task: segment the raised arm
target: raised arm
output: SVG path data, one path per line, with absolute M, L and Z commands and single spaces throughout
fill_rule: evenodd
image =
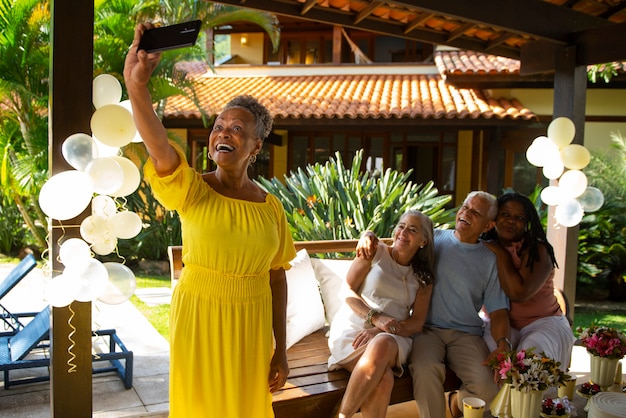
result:
M 137 51 L 137 47 L 144 31 L 152 27 L 150 23 L 136 25 L 134 39 L 125 60 L 124 77 L 126 87 L 132 107 L 134 120 L 138 131 L 142 138 L 158 174 L 164 176 L 172 173 L 180 163 L 178 155 L 168 141 L 166 130 L 153 109 L 152 100 L 148 87 L 149 80 L 160 61 L 161 53 L 148 53 L 143 50 Z
M 361 256 L 367 259 L 372 259 L 375 253 L 378 246 L 379 239 L 374 232 L 368 230 L 368 231 L 363 232 L 357 244 L 356 249 L 356 253 L 357 257 Z

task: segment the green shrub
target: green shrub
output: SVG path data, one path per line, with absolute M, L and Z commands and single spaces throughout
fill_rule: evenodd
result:
M 617 300 L 626 300 L 626 141 L 621 134 L 613 134 L 611 138 L 613 142 L 613 150 L 609 152 L 593 152 L 590 164 L 584 169 L 589 180 L 589 186 L 597 187 L 604 194 L 604 204 L 599 210 L 585 215 L 580 225 L 578 255 L 578 273 L 577 292 L 581 294 L 589 294 L 599 288 L 608 291 L 610 298 Z
M 400 216 L 408 209 L 417 209 L 430 216 L 436 226 L 447 224 L 455 219 L 453 211 L 444 207 L 452 200 L 450 195 L 438 196 L 438 192 L 431 181 L 424 185 L 416 185 L 409 181 L 410 171 L 404 174 L 394 170 L 388 169 L 379 176 L 371 176 L 367 171 L 361 171 L 363 151 L 359 150 L 355 155 L 350 169 L 345 168 L 339 152 L 325 164 L 308 165 L 304 170 L 300 168 L 286 177 L 284 184 L 276 178 L 269 180 L 260 177 L 258 184 L 268 192 L 277 196 L 284 206 L 293 239 L 297 241 L 351 239 L 358 238 L 362 231 L 371 230 L 381 237 L 388 237 Z
M 29 244 L 28 239 L 29 235 L 28 230 L 24 225 L 23 217 L 14 203 L 5 198 L 0 200 L 0 219 L 2 223 L 0 230 L 0 253 L 7 255 L 16 255 L 20 249 L 25 247 Z

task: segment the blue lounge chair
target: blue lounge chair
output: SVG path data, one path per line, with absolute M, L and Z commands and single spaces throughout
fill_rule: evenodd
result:
M 11 385 L 15 385 L 49 380 L 49 374 L 10 380 L 10 371 L 14 370 L 41 367 L 49 368 L 50 359 L 46 354 L 42 357 L 28 358 L 32 351 L 38 348 L 45 349 L 49 347 L 50 315 L 51 315 L 49 305 L 40 312 L 27 324 L 17 332 L 0 336 L 0 369 L 4 375 L 4 389 L 9 389 Z M 92 355 L 92 362 L 108 361 L 112 365 L 107 367 L 91 368 L 94 374 L 115 371 L 123 381 L 126 389 L 130 389 L 132 385 L 133 369 L 133 352 L 127 349 L 113 330 L 100 330 L 92 332 L 94 337 L 109 337 L 109 342 L 108 348 L 109 352 Z M 120 361 L 124 359 L 124 364 Z
M 23 258 L 19 264 L 13 268 L 10 272 L 0 283 L 0 301 L 25 277 L 36 267 L 37 263 L 35 257 L 31 254 L 29 254 Z M 26 316 L 31 317 L 37 313 L 11 314 L 0 302 L 0 318 L 4 323 L 4 329 L 10 333 L 14 333 L 24 327 L 19 318 Z

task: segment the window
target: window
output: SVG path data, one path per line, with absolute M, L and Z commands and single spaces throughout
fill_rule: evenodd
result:
M 295 171 L 299 167 L 303 168 L 307 165 L 317 163 L 324 164 L 331 158 L 335 158 L 335 152 L 339 150 L 344 167 L 351 167 L 355 152 L 363 148 L 363 169 L 375 173 L 383 169 L 383 149 L 388 134 L 374 134 L 367 132 L 344 132 L 334 133 L 322 131 L 317 131 L 309 134 L 290 132 L 288 142 L 289 151 L 288 160 L 288 171 Z
M 405 172 L 412 170 L 410 179 L 417 184 L 424 184 L 433 180 L 440 193 L 453 193 L 455 189 L 456 167 L 456 154 L 457 148 L 455 132 L 446 132 L 418 133 L 397 132 L 392 135 L 392 167 L 398 171 Z

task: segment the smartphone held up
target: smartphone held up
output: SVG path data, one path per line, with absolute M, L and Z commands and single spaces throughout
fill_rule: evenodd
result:
M 143 50 L 149 53 L 153 52 L 157 52 L 186 47 L 195 45 L 201 26 L 201 20 L 195 20 L 193 21 L 185 22 L 163 27 L 156 27 L 146 30 L 143 34 L 138 47 L 136 51 Z

